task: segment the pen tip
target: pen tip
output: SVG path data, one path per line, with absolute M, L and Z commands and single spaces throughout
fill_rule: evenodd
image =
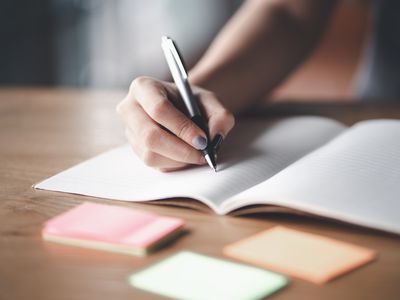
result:
M 206 156 L 205 154 L 205 158 L 208 164 L 214 171 L 215 172 L 217 172 L 217 167 L 215 161 L 214 161 L 209 157 L 211 156 L 207 154 Z
M 217 165 L 214 161 L 213 165 L 213 169 L 216 174 L 217 171 Z

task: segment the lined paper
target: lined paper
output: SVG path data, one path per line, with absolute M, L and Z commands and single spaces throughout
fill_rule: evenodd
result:
M 229 200 L 231 207 L 247 204 L 276 204 L 361 225 L 397 233 L 400 233 L 400 122 L 396 120 L 373 120 L 361 122 L 350 128 L 327 144 L 299 160 L 272 178 L 236 196 Z
M 141 201 L 177 197 L 188 197 L 200 200 L 219 213 L 221 204 L 227 199 L 269 178 L 306 154 L 324 144 L 343 131 L 345 127 L 341 124 L 333 120 L 319 117 L 294 117 L 275 122 L 255 121 L 241 122 L 226 141 L 219 156 L 219 170 L 216 174 L 207 166 L 170 173 L 162 173 L 145 166 L 134 154 L 128 145 L 110 151 L 60 173 L 36 185 L 38 189 L 66 192 L 111 199 L 130 201 Z

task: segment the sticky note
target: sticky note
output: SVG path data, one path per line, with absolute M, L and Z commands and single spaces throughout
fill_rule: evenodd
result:
M 223 253 L 228 256 L 234 258 L 286 274 L 319 284 L 324 283 L 336 277 L 365 264 L 373 260 L 376 255 L 375 251 L 348 243 L 317 235 L 287 228 L 278 226 L 227 246 L 223 249 Z
M 178 218 L 164 217 L 150 213 L 123 207 L 91 203 L 86 202 L 46 222 L 41 234 L 45 240 L 70 245 L 135 255 L 144 255 L 160 246 L 165 242 L 176 236 L 182 227 L 184 222 Z
M 228 299 L 232 300 L 253 299 L 261 299 L 287 285 L 287 279 L 285 276 L 251 266 L 236 263 L 207 256 L 187 251 L 183 251 L 176 254 L 144 270 L 134 274 L 129 277 L 130 284 L 137 288 L 175 299 L 197 299 L 215 300 Z

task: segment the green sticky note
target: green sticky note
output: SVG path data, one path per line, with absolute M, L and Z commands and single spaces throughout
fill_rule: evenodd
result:
M 216 299 L 220 300 L 223 299 L 238 300 L 247 299 L 258 299 L 263 298 L 273 293 L 287 284 L 288 280 L 285 276 L 254 267 L 206 256 L 191 252 L 184 251 L 174 255 L 144 270 L 134 274 L 129 277 L 129 282 L 135 287 L 175 299 L 205 299 L 209 300 Z

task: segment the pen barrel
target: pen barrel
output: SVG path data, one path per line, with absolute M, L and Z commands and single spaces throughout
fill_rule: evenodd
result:
M 196 116 L 192 116 L 191 119 L 199 128 L 203 130 L 203 131 L 206 135 L 208 140 L 209 140 L 209 130 L 208 126 L 203 118 L 199 115 L 194 115 Z
M 216 159 L 214 146 L 212 142 L 211 142 L 208 125 L 207 125 L 205 120 L 199 115 L 194 116 L 190 119 L 200 128 L 204 131 L 207 137 L 207 147 L 204 149 L 199 151 L 203 154 L 204 157 L 208 156 L 208 158 L 211 162 L 211 163 L 214 169 L 216 165 Z
M 201 116 L 201 113 L 197 102 L 196 97 L 193 93 L 191 88 L 187 80 L 183 80 L 175 79 L 174 77 L 174 80 L 180 93 L 180 94 L 185 105 L 191 118 L 193 118 L 197 116 Z

